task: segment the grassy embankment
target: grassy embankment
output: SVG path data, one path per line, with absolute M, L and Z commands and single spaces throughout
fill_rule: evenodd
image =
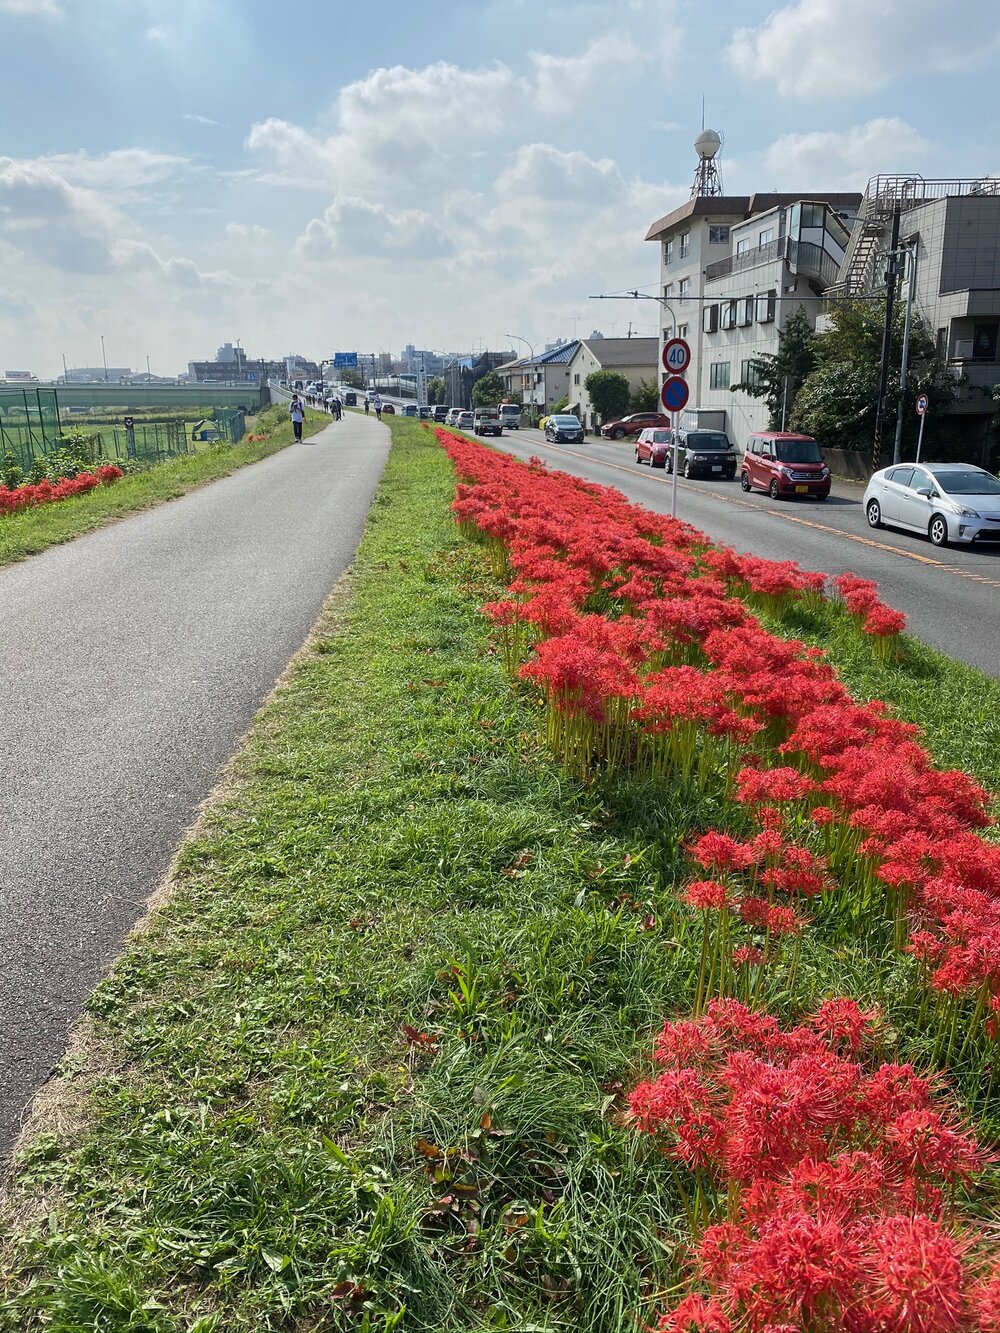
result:
M 563 775 L 537 741 L 538 704 L 506 678 L 477 607 L 496 592 L 481 550 L 460 540 L 447 513 L 454 483 L 447 459 L 416 421 L 392 421 L 395 445 L 349 587 L 327 606 L 316 638 L 256 725 L 230 783 L 180 857 L 172 896 L 94 995 L 88 1057 L 68 1061 L 67 1079 L 91 1090 L 82 1129 L 42 1134 L 27 1151 L 11 1201 L 20 1237 L 4 1254 L 12 1286 L 0 1320 L 3 1330 L 259 1333 L 263 1330 L 630 1330 L 646 1299 L 677 1280 L 671 1243 L 685 1228 L 668 1166 L 623 1125 L 618 1111 L 665 1013 L 689 1005 L 678 963 L 694 945 L 672 934 L 670 905 L 685 835 L 718 817 L 718 799 L 676 787 L 583 785 Z M 878 688 L 927 727 L 929 743 L 950 763 L 958 736 L 982 735 L 972 768 L 1000 788 L 1000 684 L 919 650 L 908 665 L 873 670 L 833 630 L 829 645 L 859 689 Z M 806 936 L 798 986 L 808 996 L 841 990 L 884 1003 L 898 1032 L 907 1031 L 902 965 L 827 951 Z
M 247 429 L 252 433 L 266 433 L 264 442 L 243 442 L 236 446 L 209 447 L 132 473 L 110 486 L 103 486 L 85 494 L 0 519 L 0 565 L 8 564 L 74 538 L 117 519 L 177 497 L 277 452 L 292 442 L 292 427 L 286 413 L 275 412 L 271 417 L 266 413 Z M 313 435 L 330 421 L 321 413 L 308 412 L 303 433 Z

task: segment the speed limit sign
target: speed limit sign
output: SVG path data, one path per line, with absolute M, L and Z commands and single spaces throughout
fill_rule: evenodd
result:
M 673 375 L 679 375 L 684 373 L 690 363 L 691 356 L 690 347 L 686 339 L 675 337 L 668 340 L 664 346 L 662 356 L 662 363 L 664 370 Z

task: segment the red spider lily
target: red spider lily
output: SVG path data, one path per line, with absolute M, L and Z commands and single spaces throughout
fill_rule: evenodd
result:
M 65 477 L 54 483 L 44 480 L 36 484 L 27 484 L 10 489 L 0 484 L 0 516 L 13 514 L 88 492 L 102 485 L 111 485 L 125 474 L 122 470 L 112 465 L 100 465 L 92 472 L 83 472 L 72 478 Z

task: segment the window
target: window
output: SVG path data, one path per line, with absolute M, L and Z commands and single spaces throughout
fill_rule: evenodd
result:
M 730 227 L 727 225 L 709 225 L 709 244 L 728 244 L 730 233 Z
M 736 247 L 736 254 L 740 255 L 748 253 L 750 248 L 750 239 L 747 237 L 742 237 L 737 240 Z
M 761 372 L 759 362 L 752 360 L 743 360 L 741 368 L 741 383 L 751 387 L 758 387 L 761 382 Z
M 712 364 L 710 368 L 710 388 L 715 389 L 728 389 L 730 381 L 730 362 L 718 362 Z
M 753 322 L 754 297 L 747 297 L 745 298 L 740 298 L 737 303 L 737 323 L 741 328 L 749 325 Z
M 769 229 L 763 230 L 759 233 L 758 245 L 762 247 L 770 243 L 774 238 L 774 232 L 773 227 Z
M 687 339 L 689 330 L 689 325 L 686 323 L 681 323 L 677 329 L 677 336 Z
M 674 286 L 673 282 L 668 284 L 664 285 L 663 292 L 664 299 L 669 299 L 673 296 Z
M 735 327 L 736 321 L 736 312 L 737 302 L 734 298 L 721 304 L 721 327 L 725 330 L 729 330 Z
M 801 227 L 806 228 L 822 228 L 825 220 L 825 208 L 818 204 L 803 204 L 801 208 Z
M 759 293 L 756 297 L 756 319 L 758 323 L 774 322 L 776 310 L 776 291 L 772 289 L 765 293 Z
M 936 332 L 936 352 L 937 356 L 943 359 L 947 357 L 947 328 L 938 328 Z
M 914 470 L 912 467 L 898 467 L 889 472 L 887 479 L 902 486 L 908 486 Z
M 674 334 L 672 329 L 664 328 L 662 331 L 663 337 L 663 341 L 665 342 L 671 338 Z
M 679 257 L 683 259 L 688 256 L 690 245 L 690 232 L 684 232 L 679 239 Z
M 580 373 L 574 373 L 573 382 L 575 386 L 579 386 L 580 382 Z
M 673 259 L 673 249 L 674 245 L 673 240 L 668 240 L 663 243 L 663 260 L 664 264 L 669 265 Z
M 690 278 L 681 279 L 678 285 L 678 289 L 679 295 L 682 300 L 690 293 L 691 282 Z
M 719 307 L 716 303 L 704 306 L 703 313 L 703 331 L 707 333 L 712 333 L 716 332 L 719 326 Z

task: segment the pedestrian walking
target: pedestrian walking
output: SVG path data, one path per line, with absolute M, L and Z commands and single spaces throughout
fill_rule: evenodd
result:
M 378 420 L 381 421 L 382 409 L 382 402 L 380 396 L 376 395 L 373 400 L 373 406 Z
M 364 402 L 364 412 L 367 418 L 369 414 L 370 408 L 370 400 L 366 395 Z
M 333 403 L 335 420 L 339 422 L 342 419 L 343 405 L 342 401 L 338 394 L 335 398 Z
M 302 429 L 304 420 L 305 412 L 303 405 L 297 394 L 295 393 L 289 407 L 289 411 L 293 426 L 294 437 L 296 441 L 302 441 Z

